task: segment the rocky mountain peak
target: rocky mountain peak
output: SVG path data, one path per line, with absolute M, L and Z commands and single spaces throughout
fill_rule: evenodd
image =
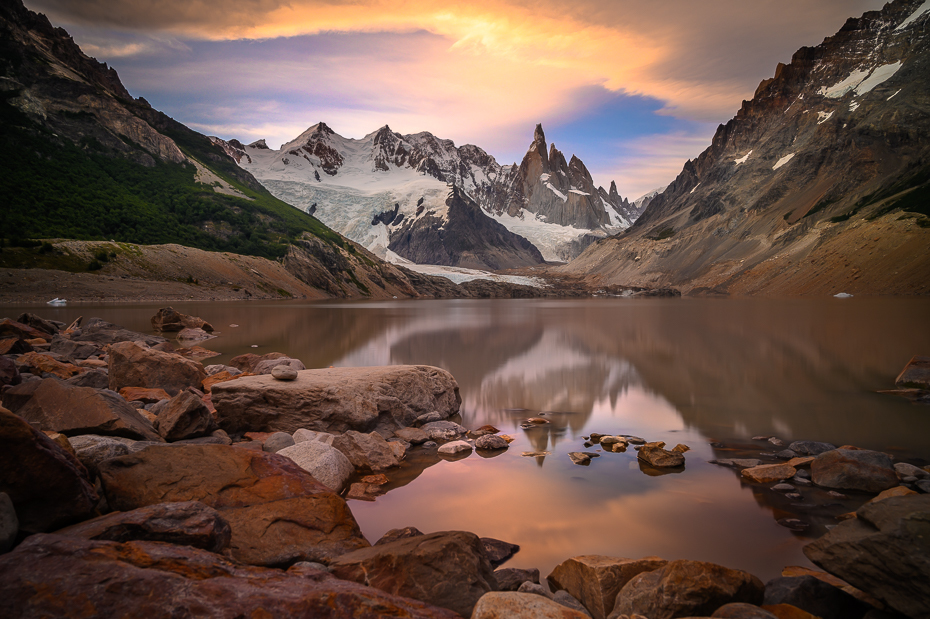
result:
M 248 145 L 250 147 L 264 150 L 268 150 L 269 148 L 266 143 L 266 139 L 260 139 L 253 142 Z

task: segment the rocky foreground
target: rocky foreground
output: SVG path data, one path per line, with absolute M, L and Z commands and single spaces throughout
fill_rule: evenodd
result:
M 164 308 L 153 319 L 154 330 L 180 333 L 182 346 L 95 319 L 66 326 L 29 314 L 0 322 L 0 617 L 523 617 L 670 618 L 675 617 L 790 618 L 930 617 L 930 500 L 927 470 L 883 460 L 884 454 L 805 441 L 789 445 L 792 460 L 774 466 L 744 461 L 718 462 L 739 468 L 746 484 L 792 481 L 880 494 L 804 550 L 810 559 L 830 573 L 792 567 L 767 584 L 747 572 L 700 561 L 589 555 L 567 558 L 541 584 L 539 571 L 500 567 L 519 547 L 464 531 L 421 532 L 413 528 L 390 531 L 373 545 L 363 536 L 345 499 L 373 499 L 411 449 L 433 449 L 440 458 L 471 450 L 505 450 L 511 439 L 489 426 L 470 431 L 452 420 L 461 403 L 456 380 L 446 371 L 430 366 L 306 369 L 300 361 L 278 354 L 237 356 L 227 365 L 203 365 L 214 354 L 197 344 L 213 330 L 209 322 Z M 685 446 L 639 445 L 640 460 L 656 467 L 683 467 Z M 588 440 L 614 451 L 642 442 L 634 437 L 593 435 Z

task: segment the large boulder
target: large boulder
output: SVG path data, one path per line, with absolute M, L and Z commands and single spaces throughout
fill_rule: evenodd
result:
M 478 599 L 486 593 L 498 589 L 491 565 L 477 536 L 469 532 L 453 531 L 416 536 L 359 550 L 340 556 L 330 564 L 331 572 L 340 578 L 366 584 L 392 594 L 410 597 L 455 611 L 464 617 L 469 617 Z
M 157 541 L 191 546 L 214 552 L 220 553 L 229 546 L 231 533 L 229 525 L 216 510 L 196 501 L 155 504 L 126 512 L 114 512 L 61 529 L 55 534 L 79 537 L 89 540 L 105 540 L 118 542 L 137 541 Z
M 675 617 L 708 616 L 721 606 L 735 601 L 758 605 L 763 601 L 764 585 L 758 578 L 744 571 L 731 569 L 711 563 L 687 560 L 676 560 L 657 570 L 641 573 L 630 580 L 619 592 L 614 608 L 609 617 L 615 619 L 622 615 L 641 614 L 653 619 L 671 619 Z
M 125 387 L 161 388 L 172 396 L 189 387 L 200 388 L 207 375 L 202 364 L 179 355 L 143 347 L 134 342 L 120 342 L 109 347 L 109 387 L 116 392 Z
M 57 325 L 33 313 L 26 312 L 20 315 L 15 321 L 19 323 L 30 327 L 44 333 L 45 339 L 58 333 L 60 329 Z
M 329 562 L 337 556 L 369 545 L 363 536 L 345 501 L 290 460 L 280 455 L 222 445 L 152 445 L 136 453 L 109 460 L 100 464 L 100 475 L 110 508 L 124 511 L 163 502 L 196 500 L 216 509 L 230 525 L 232 534 L 229 552 L 236 560 L 256 565 L 281 566 L 300 561 Z
M 914 356 L 908 363 L 896 379 L 895 383 L 898 388 L 907 388 L 930 389 L 930 356 Z
M 295 567 L 288 571 L 244 566 L 217 554 L 191 547 L 155 542 L 129 542 L 93 541 L 58 535 L 36 535 L 19 545 L 13 552 L 0 556 L 0 617 L 146 617 L 159 618 L 195 616 L 212 619 L 235 617 L 312 617 L 321 619 L 403 617 L 410 619 L 457 619 L 453 612 L 413 600 L 393 596 L 373 588 L 335 578 L 321 570 Z
M 836 449 L 819 454 L 811 464 L 812 481 L 819 486 L 836 489 L 877 493 L 898 485 L 899 481 L 891 459 L 887 454 L 874 451 L 854 449 Z
M 538 594 L 519 592 L 501 592 L 489 592 L 478 600 L 471 615 L 471 619 L 587 619 L 588 615 L 576 610 L 569 608 Z
M 20 530 L 31 533 L 48 531 L 92 516 L 99 497 L 88 479 L 87 471 L 76 457 L 22 419 L 0 406 L 0 491 L 8 495 L 16 510 Z
M 102 353 L 103 349 L 93 342 L 74 341 L 68 338 L 56 334 L 52 339 L 50 344 L 49 351 L 67 358 L 71 360 L 83 360 Z
M 199 396 L 186 389 L 160 406 L 154 426 L 158 433 L 167 441 L 174 441 L 207 436 L 216 430 L 217 426 L 210 412 Z
M 40 380 L 32 380 L 9 389 L 2 396 L 4 405 L 28 422 L 36 424 L 42 430 L 58 432 L 70 436 L 89 434 L 120 436 L 137 440 L 162 441 L 152 424 L 119 395 L 111 391 L 68 385 L 52 377 Z
M 48 374 L 64 380 L 69 379 L 87 370 L 70 363 L 61 361 L 55 358 L 51 355 L 37 352 L 28 352 L 19 356 L 15 359 L 15 363 L 20 373 L 30 373 L 38 376 L 42 376 Z
M 5 338 L 14 337 L 20 339 L 34 339 L 39 338 L 43 339 L 48 338 L 50 334 L 37 329 L 32 326 L 6 318 L 0 319 L 0 338 Z
M 88 471 L 91 479 L 97 477 L 99 464 L 106 460 L 128 454 L 130 449 L 129 441 L 106 436 L 88 434 L 75 436 L 68 439 L 70 445 L 78 458 Z
M 295 381 L 279 381 L 268 375 L 241 377 L 233 381 L 217 384 L 212 387 L 212 399 L 216 408 L 220 427 L 231 433 L 250 431 L 284 431 L 292 433 L 301 428 L 336 433 L 354 430 L 362 432 L 382 431 L 387 434 L 398 428 L 411 426 L 419 415 L 434 411 L 448 416 L 458 411 L 461 401 L 456 380 L 445 370 L 428 366 L 386 366 L 382 367 L 336 368 L 300 371 Z
M 213 326 L 201 318 L 183 314 L 175 310 L 171 307 L 166 307 L 158 310 L 151 320 L 153 330 L 163 332 L 179 332 L 186 328 L 195 329 L 201 329 L 206 332 L 214 332 Z
M 909 617 L 930 617 L 930 495 L 921 494 L 890 498 L 865 504 L 856 511 L 856 518 L 843 521 L 818 540 L 804 547 L 805 556 L 819 566 Z
M 385 470 L 399 465 L 398 459 L 390 445 L 379 433 L 373 432 L 366 434 L 352 430 L 350 430 L 333 438 L 332 446 L 344 454 L 356 469 L 376 472 Z
M 354 466 L 343 453 L 331 445 L 321 441 L 311 440 L 313 441 L 303 441 L 275 452 L 292 460 L 300 467 L 308 472 L 318 481 L 336 493 L 340 493 L 349 479 L 355 471 Z
M 669 562 L 658 557 L 647 557 L 640 559 L 618 558 L 600 555 L 584 555 L 567 559 L 554 568 L 547 578 L 551 590 L 565 590 L 582 603 L 591 613 L 595 619 L 604 619 L 612 612 L 618 592 L 634 577 L 643 572 L 652 571 L 664 566 Z

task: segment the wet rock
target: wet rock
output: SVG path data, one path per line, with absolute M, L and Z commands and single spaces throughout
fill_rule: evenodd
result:
M 763 605 L 790 604 L 823 619 L 859 619 L 870 609 L 868 605 L 836 587 L 812 576 L 800 576 L 798 577 L 779 577 L 766 583 Z
M 590 464 L 592 458 L 591 454 L 583 452 L 569 452 L 568 455 L 574 464 L 579 465 L 583 465 L 585 466 Z
M 271 374 L 274 379 L 285 381 L 291 381 L 296 379 L 298 375 L 298 370 L 285 365 L 277 365 L 272 369 Z
M 229 525 L 216 510 L 196 501 L 155 504 L 125 512 L 115 512 L 61 529 L 56 534 L 83 538 L 89 540 L 105 540 L 117 542 L 138 541 L 156 541 L 184 545 L 220 553 L 230 545 L 231 531 Z
M 37 352 L 28 352 L 18 356 L 15 360 L 15 364 L 21 374 L 29 372 L 38 376 L 51 375 L 60 379 L 67 380 L 87 370 L 73 364 L 60 361 L 56 359 L 51 355 Z
M 97 476 L 99 463 L 112 458 L 121 456 L 129 453 L 129 446 L 125 440 L 121 440 L 111 437 L 96 435 L 80 435 L 68 439 L 70 444 L 78 458 L 88 471 L 91 480 Z
M 375 546 L 386 544 L 403 539 L 425 535 L 420 530 L 414 527 L 404 527 L 406 528 L 392 529 L 385 533 L 374 545 Z
M 789 449 L 785 449 L 774 454 L 775 458 L 788 461 L 798 458 L 797 452 Z
M 488 435 L 493 435 L 499 433 L 498 429 L 492 425 L 485 425 L 475 430 L 470 432 L 469 436 L 476 439 Z
M 7 494 L 15 507 L 20 529 L 28 533 L 48 531 L 91 516 L 99 499 L 85 468 L 76 457 L 22 419 L 4 408 L 0 408 L 0 491 Z
M 447 371 L 427 366 L 387 366 L 383 367 L 335 368 L 301 371 L 295 381 L 276 381 L 270 376 L 247 376 L 212 386 L 212 395 L 220 427 L 231 433 L 254 430 L 293 432 L 300 428 L 337 433 L 353 430 L 366 432 L 382 430 L 388 435 L 398 428 L 411 426 L 424 411 L 444 410 L 446 416 L 458 411 L 461 402 L 457 383 Z
M 787 463 L 788 465 L 796 468 L 800 468 L 809 467 L 815 458 L 814 456 L 800 456 L 802 457 L 791 458 Z
M 789 449 L 793 451 L 800 456 L 816 456 L 829 451 L 836 449 L 836 446 L 829 443 L 812 441 L 796 441 L 789 444 Z
M 486 554 L 493 567 L 496 568 L 508 560 L 520 550 L 521 546 L 496 539 L 483 536 L 480 540 L 484 548 Z
M 180 344 L 186 347 L 191 345 L 193 342 L 202 341 L 216 337 L 216 336 L 202 329 L 196 328 L 184 328 L 177 334 L 176 338 Z
M 97 345 L 101 346 L 123 342 L 141 342 L 150 347 L 166 344 L 167 340 L 162 337 L 149 335 L 129 330 L 114 324 L 106 322 L 99 318 L 91 318 L 80 330 L 80 336 L 74 338 L 82 341 L 91 342 Z
M 491 450 L 506 449 L 508 448 L 508 443 L 503 437 L 495 435 L 485 435 L 478 438 L 475 445 L 477 449 Z
M 535 568 L 528 569 L 512 568 L 500 568 L 494 571 L 495 578 L 498 584 L 498 590 L 503 591 L 516 591 L 525 582 L 530 582 L 535 584 L 539 584 L 539 570 Z
M 430 440 L 436 441 L 441 440 L 450 441 L 455 440 L 465 435 L 467 431 L 464 427 L 457 423 L 445 420 L 435 421 L 424 424 L 420 429 L 425 432 Z
M 304 470 L 310 473 L 315 479 L 334 492 L 339 493 L 344 489 L 347 482 L 355 471 L 354 466 L 343 453 L 331 445 L 320 441 L 303 441 L 282 449 L 276 453 L 292 460 Z
M 306 441 L 319 441 L 331 445 L 335 437 L 331 434 L 326 432 L 320 432 L 304 429 L 299 429 L 294 432 L 293 436 L 295 444 Z
M 400 428 L 394 431 L 394 435 L 409 443 L 415 445 L 421 444 L 429 440 L 429 434 L 420 428 L 408 427 L 410 428 Z
M 684 454 L 691 449 L 689 446 L 682 444 L 678 444 L 670 450 L 675 453 Z
M 481 596 L 498 588 L 492 570 L 479 538 L 472 533 L 452 531 L 417 536 L 344 554 L 330 563 L 333 574 L 340 578 L 369 585 L 395 595 L 401 595 L 452 610 L 465 617 L 471 616 L 473 608 Z
M 475 606 L 471 619 L 584 619 L 588 615 L 562 605 L 545 597 L 529 593 L 508 591 L 490 592 L 481 597 Z
M 230 555 L 238 561 L 255 565 L 281 566 L 304 560 L 326 563 L 336 556 L 368 545 L 345 502 L 288 458 L 260 451 L 220 445 L 167 445 L 149 447 L 139 452 L 100 463 L 100 476 L 111 508 L 124 511 L 163 502 L 198 500 L 218 510 L 231 526 Z
M 466 441 L 458 440 L 460 441 L 453 441 L 442 445 L 437 449 L 439 454 L 454 455 L 466 452 L 470 452 L 472 450 L 472 446 Z
M 599 442 L 603 447 L 612 446 L 618 444 L 626 445 L 628 442 L 624 437 L 616 436 L 602 436 Z
M 199 388 L 206 377 L 206 372 L 201 364 L 178 355 L 145 348 L 133 342 L 120 342 L 109 347 L 109 381 L 110 389 L 117 391 L 125 387 L 160 388 L 173 396 L 190 387 Z
M 14 506 L 9 496 L 4 492 L 0 492 L 0 554 L 6 553 L 12 548 L 16 540 L 19 528 L 18 520 Z
M 910 617 L 930 616 L 930 496 L 922 494 L 887 499 L 863 505 L 856 512 L 856 518 L 843 521 L 818 540 L 804 547 L 804 554 L 817 565 L 885 603 L 892 608 Z
M 43 430 L 59 432 L 67 435 L 90 434 L 121 436 L 138 440 L 162 441 L 152 425 L 121 397 L 112 391 L 70 386 L 52 377 L 28 382 L 8 389 L 2 396 L 3 404 L 28 422 L 37 424 Z
M 743 603 L 730 603 L 722 606 L 715 611 L 711 616 L 712 618 L 729 619 L 781 619 L 776 615 L 755 605 Z
M 776 484 L 776 485 L 772 487 L 772 490 L 785 493 L 791 492 L 795 490 L 795 488 L 793 485 L 786 483 Z
M 743 469 L 741 473 L 742 478 L 753 483 L 769 483 L 776 482 L 793 477 L 797 471 L 795 468 L 785 464 L 772 464 L 770 465 L 761 465 L 754 467 Z
M 615 619 L 623 614 L 640 614 L 655 619 L 708 615 L 724 604 L 735 602 L 758 604 L 762 602 L 764 587 L 758 578 L 744 571 L 731 569 L 711 563 L 685 560 L 675 560 L 656 570 L 639 574 L 632 579 L 620 590 L 613 610 L 609 617 Z
M 63 617 L 63 609 L 93 609 L 92 614 L 102 617 L 174 617 L 195 616 L 213 619 L 236 617 L 348 617 L 372 619 L 388 616 L 416 619 L 456 619 L 452 612 L 412 600 L 390 595 L 369 587 L 335 578 L 325 572 L 311 569 L 290 571 L 244 566 L 214 553 L 191 547 L 153 542 L 129 542 L 91 541 L 59 535 L 38 535 L 27 540 L 11 553 L 0 556 L 0 605 L 9 617 Z
M 930 389 L 930 356 L 918 356 L 913 357 L 895 380 L 895 385 L 900 388 Z
M 638 459 L 655 468 L 672 468 L 684 466 L 685 462 L 684 456 L 679 452 L 664 450 L 665 442 L 656 442 L 654 443 L 646 443 L 638 451 Z
M 153 330 L 164 332 L 179 332 L 186 328 L 193 329 L 201 329 L 207 332 L 214 332 L 214 327 L 201 318 L 188 315 L 178 312 L 171 307 L 166 307 L 158 310 L 151 320 Z
M 550 598 L 550 596 L 544 587 L 539 584 L 528 582 L 523 582 L 516 591 L 523 593 L 528 593 L 546 598 Z
M 353 430 L 349 430 L 343 434 L 334 436 L 332 446 L 343 453 L 356 469 L 364 471 L 381 471 L 397 466 L 399 462 L 390 446 L 381 435 L 376 432 L 365 434 Z
M 274 432 L 263 443 L 263 450 L 272 453 L 276 453 L 285 448 L 290 447 L 296 444 L 295 439 L 289 434 L 285 432 Z
M 761 465 L 762 461 L 758 459 L 737 459 L 725 458 L 723 459 L 717 459 L 709 461 L 710 463 L 725 466 L 737 468 L 752 468 Z
M 564 590 L 580 601 L 595 619 L 603 619 L 609 615 L 615 604 L 618 593 L 630 580 L 641 573 L 655 570 L 665 566 L 668 562 L 658 557 L 647 557 L 640 559 L 617 558 L 600 555 L 583 555 L 568 559 L 557 566 L 547 578 L 551 590 Z
M 898 478 L 890 458 L 884 453 L 866 450 L 837 449 L 819 454 L 811 465 L 812 481 L 819 486 L 836 489 L 851 490 L 876 493 L 898 485 Z
M 164 439 L 171 442 L 208 436 L 217 428 L 212 416 L 200 397 L 186 389 L 164 403 L 158 410 L 155 428 Z

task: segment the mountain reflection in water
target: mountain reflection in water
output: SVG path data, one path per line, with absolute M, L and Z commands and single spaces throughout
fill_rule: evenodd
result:
M 790 564 L 810 565 L 800 551 L 806 539 L 775 523 L 795 508 L 811 511 L 812 534 L 821 534 L 841 505 L 826 506 L 819 493 L 801 488 L 803 508 L 796 508 L 766 488 L 745 486 L 733 470 L 706 463 L 719 456 L 710 441 L 748 442 L 753 435 L 776 435 L 784 440 L 809 439 L 882 450 L 904 459 L 930 458 L 930 410 L 874 391 L 891 388 L 897 374 L 914 354 L 930 354 L 930 301 L 919 299 L 594 299 L 576 300 L 401 301 L 370 303 L 252 302 L 171 304 L 179 311 L 204 318 L 216 326 L 221 336 L 202 344 L 223 354 L 205 363 L 222 363 L 243 352 L 283 352 L 313 367 L 426 363 L 450 370 L 459 383 L 463 400 L 460 422 L 471 430 L 488 423 L 517 438 L 506 452 L 446 460 L 418 448 L 400 470 L 389 471 L 388 492 L 373 502 L 351 501 L 350 505 L 370 542 L 394 527 L 414 526 L 425 532 L 458 529 L 517 543 L 523 548 L 506 566 L 538 567 L 544 576 L 561 560 L 579 554 L 700 559 L 748 570 L 767 580 Z M 691 446 L 683 472 L 654 476 L 640 468 L 634 448 L 618 454 L 583 445 L 590 432 L 633 435 Z M 42 316 L 70 323 L 79 314 L 95 316 L 147 333 L 157 304 L 32 309 Z M 574 450 L 600 454 L 587 466 L 573 465 L 566 453 Z M 534 415 L 548 420 L 546 425 L 524 431 L 519 425 Z M 14 318 L 26 308 L 2 311 Z M 776 451 L 763 443 L 758 450 Z

